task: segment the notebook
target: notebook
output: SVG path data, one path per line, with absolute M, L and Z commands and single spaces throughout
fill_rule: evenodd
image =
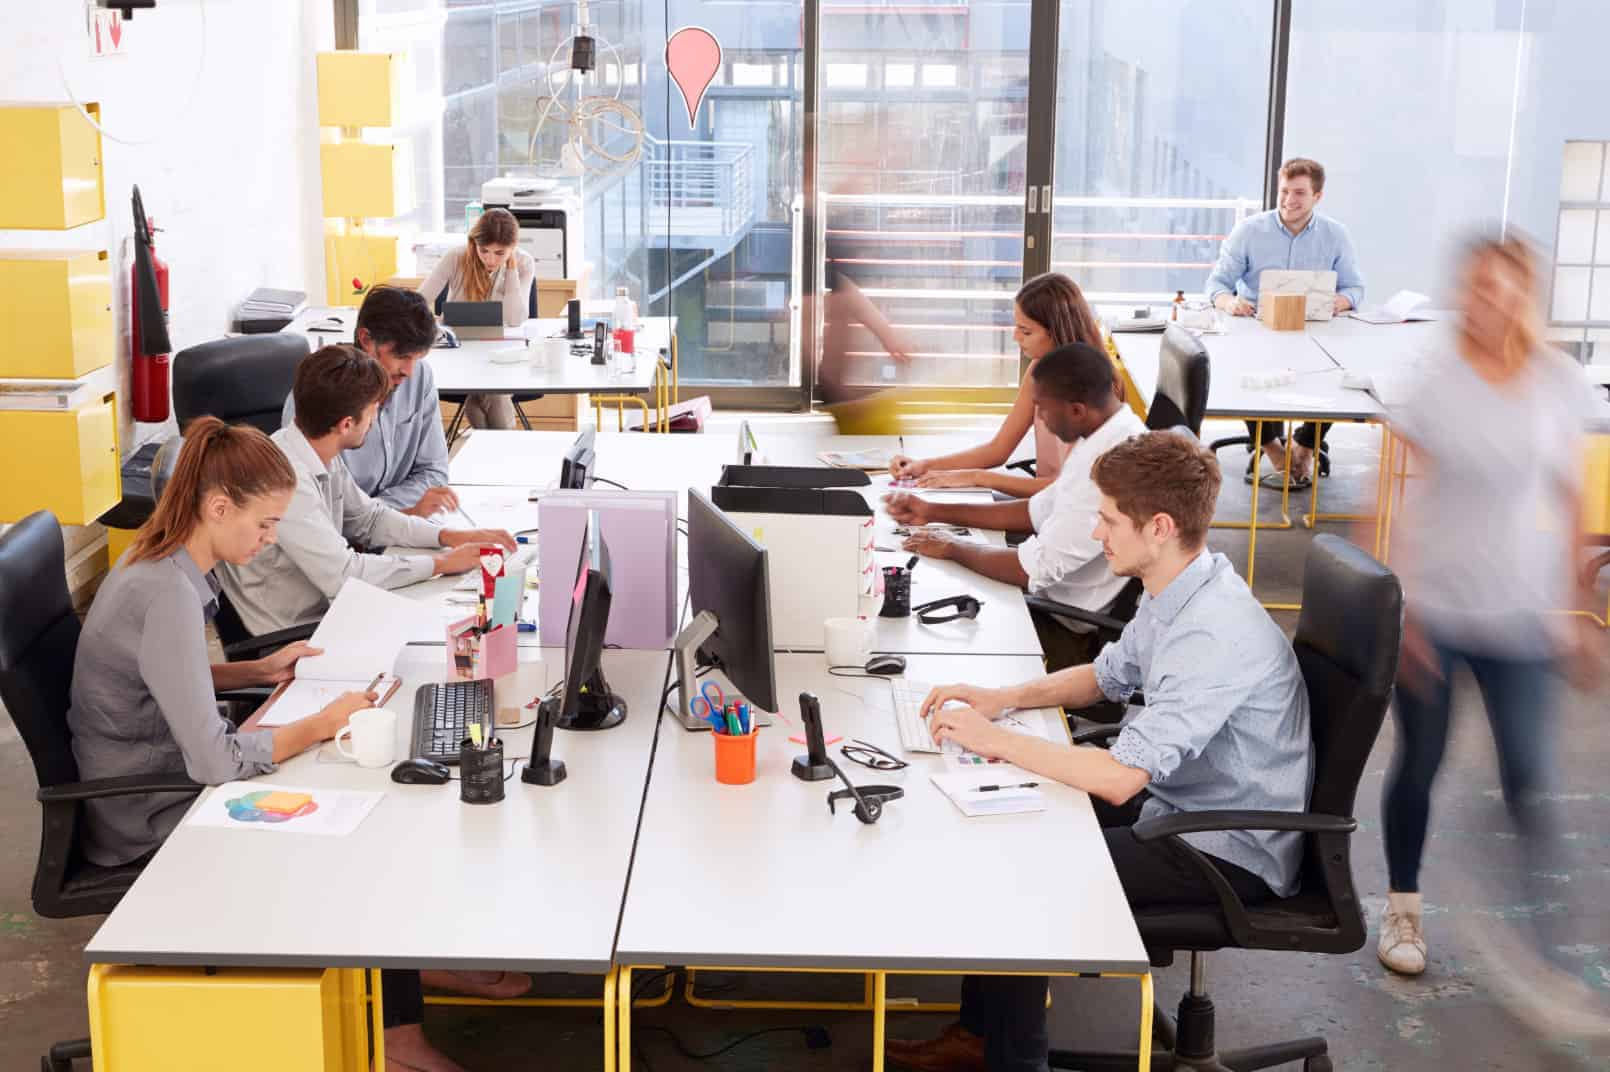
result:
M 323 654 L 301 658 L 295 665 L 295 678 L 279 692 L 258 720 L 259 727 L 283 726 L 316 713 L 344 692 L 366 690 L 378 675 L 390 672 L 401 648 L 421 629 L 421 616 L 429 612 L 425 604 L 381 589 L 357 579 L 348 578 L 308 643 Z
M 933 783 L 968 817 L 1036 812 L 1045 810 L 1045 798 L 1038 787 L 1027 787 L 1024 783 L 1042 781 L 1038 776 L 1006 764 L 997 764 L 976 769 L 931 774 Z M 999 786 L 999 789 L 980 789 L 984 786 Z

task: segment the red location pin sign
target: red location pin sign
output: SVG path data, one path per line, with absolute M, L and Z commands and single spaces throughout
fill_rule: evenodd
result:
M 704 94 L 721 67 L 722 57 L 721 46 L 714 36 L 704 28 L 691 26 L 678 29 L 668 40 L 666 54 L 667 67 L 686 103 L 690 126 L 694 124 Z

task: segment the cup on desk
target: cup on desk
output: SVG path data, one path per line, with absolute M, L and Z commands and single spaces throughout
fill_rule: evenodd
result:
M 827 619 L 824 623 L 826 657 L 829 667 L 863 666 L 871 656 L 875 635 L 875 626 L 872 621 L 861 618 L 840 617 Z
M 715 756 L 715 777 L 720 784 L 741 785 L 753 783 L 756 776 L 758 730 L 745 734 L 730 734 L 715 732 L 708 734 L 714 742 Z
M 334 740 L 337 751 L 345 758 L 353 760 L 361 767 L 372 768 L 388 766 L 395 761 L 396 712 L 383 708 L 370 708 L 357 711 L 350 716 L 348 724 L 337 733 Z M 351 740 L 351 752 L 343 745 L 343 739 Z
M 539 337 L 528 340 L 528 353 L 533 367 L 545 369 L 561 367 L 570 354 L 571 341 L 561 337 Z

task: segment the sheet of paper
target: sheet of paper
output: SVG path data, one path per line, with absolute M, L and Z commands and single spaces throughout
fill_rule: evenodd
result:
M 238 781 L 212 788 L 185 821 L 186 825 L 321 836 L 346 836 L 357 828 L 384 796 L 384 792 L 301 788 L 252 781 Z M 300 797 L 308 798 L 297 811 L 289 812 L 258 807 L 266 802 L 272 806 L 275 800 L 292 801 Z
M 883 446 L 854 451 L 823 451 L 817 456 L 824 463 L 832 467 L 872 470 L 887 470 L 895 452 L 891 449 Z
M 932 782 L 968 817 L 1036 812 L 1045 810 L 1045 798 L 1038 788 L 1022 787 L 1015 768 L 997 766 L 971 771 L 957 771 L 931 774 Z M 995 790 L 981 790 L 979 786 L 1001 786 Z
M 437 514 L 435 520 L 450 528 L 479 528 L 502 529 L 516 534 L 537 528 L 537 502 L 529 500 L 529 489 L 522 487 L 508 487 L 473 485 L 454 485 L 453 489 L 460 502 L 460 511 L 444 511 Z
M 372 674 L 369 679 L 344 681 L 318 681 L 299 678 L 290 682 L 263 714 L 258 723 L 259 727 L 274 727 L 290 724 L 316 713 L 345 692 L 363 690 L 373 678 Z
M 296 663 L 297 678 L 319 681 L 368 681 L 377 673 L 391 670 L 400 649 L 417 634 L 430 613 L 423 603 L 381 589 L 351 577 L 345 583 L 309 641 L 312 646 L 323 649 L 322 655 L 305 657 Z

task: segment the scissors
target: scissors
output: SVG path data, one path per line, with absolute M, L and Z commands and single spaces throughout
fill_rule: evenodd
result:
M 702 720 L 721 717 L 725 709 L 724 694 L 719 686 L 713 682 L 705 682 L 700 687 L 700 695 L 692 699 L 689 703 L 690 711 L 695 718 Z M 696 706 L 700 703 L 704 703 L 706 707 L 706 714 L 700 715 Z

